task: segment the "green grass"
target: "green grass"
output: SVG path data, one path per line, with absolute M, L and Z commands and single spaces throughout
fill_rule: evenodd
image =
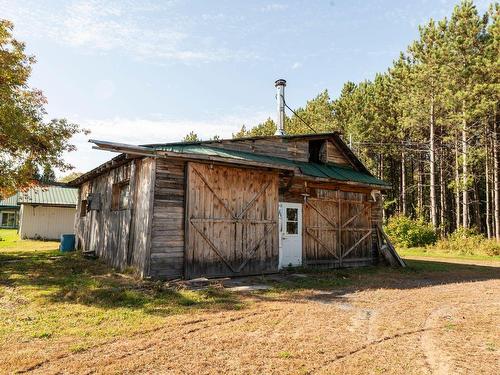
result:
M 6 240 L 0 242 L 0 343 L 15 339 L 20 340 L 51 340 L 63 338 L 72 340 L 74 346 L 71 350 L 77 351 L 103 339 L 161 326 L 169 316 L 180 314 L 202 309 L 237 309 L 244 306 L 237 296 L 222 289 L 214 288 L 198 291 L 171 288 L 160 282 L 150 282 L 138 280 L 129 275 L 123 275 L 115 272 L 99 261 L 83 258 L 79 253 L 60 253 L 57 249 L 58 242 L 20 241 L 14 231 L 0 230 L 0 236 Z
M 24 240 L 20 239 L 16 229 L 0 229 L 0 251 L 3 253 L 11 252 L 12 253 L 19 253 L 21 256 L 24 251 L 29 251 L 31 252 L 36 251 L 57 250 L 59 246 L 59 242 L 53 241 L 44 241 Z
M 203 290 L 189 290 L 159 282 L 138 280 L 129 274 L 117 273 L 100 261 L 83 258 L 79 253 L 60 253 L 57 242 L 30 241 L 20 240 L 14 230 L 0 230 L 0 284 L 0 345 L 16 340 L 26 342 L 39 340 L 68 342 L 70 351 L 79 352 L 107 339 L 162 327 L 171 316 L 204 310 L 216 311 L 246 308 L 255 301 L 218 287 L 213 287 Z M 374 288 L 393 287 L 401 282 L 409 282 L 419 277 L 456 274 L 460 278 L 468 272 L 477 276 L 491 271 L 489 267 L 477 267 L 438 262 L 409 260 L 409 268 L 370 267 L 354 269 L 324 270 L 296 269 L 289 272 L 305 273 L 308 277 L 287 277 L 280 280 L 271 275 L 256 278 L 258 282 L 271 285 L 272 290 L 255 293 L 264 299 L 285 298 L 305 290 L 320 290 L 341 291 L 346 288 Z M 402 254 L 420 255 L 423 250 L 403 250 Z M 426 252 L 428 257 L 433 253 Z
M 432 247 L 419 247 L 417 248 L 398 248 L 397 250 L 399 254 L 403 257 L 408 256 L 413 256 L 435 258 L 453 259 L 470 260 L 487 260 L 500 261 L 500 256 L 490 256 L 486 255 L 478 254 L 471 255 L 471 254 L 466 255 L 453 253 L 449 253 L 437 250 Z

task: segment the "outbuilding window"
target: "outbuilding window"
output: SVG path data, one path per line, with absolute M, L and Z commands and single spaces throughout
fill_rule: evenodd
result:
M 318 163 L 325 162 L 326 160 L 326 142 L 323 138 L 319 140 L 313 140 L 309 141 L 309 162 Z
M 85 199 L 81 201 L 80 212 L 80 217 L 85 217 L 87 212 L 88 201 Z
M 111 210 L 124 210 L 129 208 L 129 180 L 117 183 L 113 184 L 112 191 L 112 203 Z
M 4 227 L 15 227 L 16 225 L 16 213 L 14 212 L 2 212 L 1 221 L 1 225 Z

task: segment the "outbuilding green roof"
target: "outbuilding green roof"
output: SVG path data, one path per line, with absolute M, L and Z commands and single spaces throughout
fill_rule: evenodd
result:
M 15 194 L 5 199 L 1 200 L 0 201 L 0 208 L 19 208 L 18 201 L 18 193 Z
M 18 193 L 18 204 L 32 204 L 41 205 L 64 206 L 76 206 L 78 197 L 78 189 L 74 188 L 59 186 L 39 186 L 28 189 L 27 191 Z
M 171 145 L 158 145 L 150 146 L 156 150 L 180 153 L 220 157 L 229 158 L 237 160 L 259 162 L 276 165 L 277 167 L 282 166 L 293 167 L 298 168 L 303 175 L 315 177 L 328 178 L 340 181 L 350 182 L 349 181 L 365 184 L 382 186 L 387 187 L 387 183 L 369 174 L 360 172 L 348 167 L 330 163 L 326 164 L 298 161 L 272 156 L 258 154 L 236 150 L 230 150 L 198 144 L 173 144 Z

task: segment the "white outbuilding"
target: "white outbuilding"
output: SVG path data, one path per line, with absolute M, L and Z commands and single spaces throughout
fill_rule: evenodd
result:
M 61 234 L 70 234 L 74 233 L 74 227 L 78 189 L 68 187 L 60 185 L 48 185 L 34 187 L 24 192 L 18 194 L 18 203 L 20 206 L 19 234 L 22 239 L 60 239 Z

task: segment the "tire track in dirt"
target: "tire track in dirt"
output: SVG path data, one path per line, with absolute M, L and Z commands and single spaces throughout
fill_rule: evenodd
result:
M 442 327 L 431 327 L 429 328 L 423 328 L 415 330 L 409 331 L 400 332 L 390 336 L 385 336 L 382 338 L 368 342 L 350 351 L 339 354 L 332 358 L 323 362 L 322 365 L 316 367 L 310 370 L 309 374 L 315 373 L 320 370 L 324 367 L 328 365 L 357 354 L 373 346 L 392 340 L 411 335 L 419 334 L 426 331 L 434 330 Z
M 96 350 L 103 347 L 107 347 L 110 354 L 107 359 L 114 357 L 111 362 L 107 366 L 119 360 L 148 351 L 157 346 L 165 343 L 166 336 L 173 335 L 181 335 L 186 338 L 193 333 L 203 330 L 237 322 L 249 318 L 278 311 L 280 309 L 271 309 L 264 312 L 256 311 L 229 318 L 223 321 L 218 321 L 220 315 L 213 317 L 196 319 L 180 323 L 181 327 L 190 327 L 201 323 L 217 321 L 216 324 L 206 324 L 199 327 L 191 328 L 183 332 L 178 332 L 179 323 L 173 322 L 167 326 L 158 327 L 138 332 L 129 336 L 129 339 L 134 339 L 140 343 L 146 341 L 149 343 L 140 347 L 134 346 L 133 351 L 128 351 L 116 357 L 117 352 L 112 350 L 112 344 L 122 344 L 123 338 L 109 340 L 93 346 L 83 351 L 76 353 L 68 352 L 53 358 L 48 358 L 29 367 L 15 372 L 20 374 L 37 371 L 43 371 L 43 368 L 52 365 L 57 365 L 57 363 L 73 357 L 76 362 L 80 356 L 80 358 L 90 355 Z M 153 333 L 155 337 L 148 337 Z M 159 336 L 162 339 L 154 339 Z M 101 356 L 106 355 L 101 352 Z
M 138 348 L 134 346 L 133 350 L 125 353 L 117 357 L 112 358 L 108 363 L 100 364 L 99 368 L 100 372 L 108 373 L 107 369 L 112 366 L 117 362 L 133 356 L 136 362 L 141 357 L 148 354 L 152 351 L 155 351 L 160 349 L 163 344 L 164 346 L 166 341 L 165 337 L 157 337 L 154 341 L 150 341 L 145 346 Z M 244 320 L 248 318 L 250 319 L 256 317 L 265 317 L 277 312 L 283 312 L 279 309 L 269 309 L 264 312 L 260 311 L 256 311 L 252 313 L 243 315 L 244 316 L 233 317 L 224 321 L 213 324 L 208 324 L 201 327 L 198 327 L 179 334 L 182 338 L 184 340 L 188 339 L 191 334 L 197 332 L 223 326 Z M 108 372 L 116 372 L 116 370 L 111 370 Z
M 432 332 L 429 328 L 436 325 L 439 320 L 440 319 L 451 314 L 451 306 L 442 306 L 435 309 L 429 314 L 424 323 L 424 327 L 425 331 L 422 332 L 420 343 L 425 357 L 425 361 L 432 373 L 436 375 L 446 375 L 451 373 L 452 365 L 452 361 L 448 354 L 439 348 L 433 335 Z

